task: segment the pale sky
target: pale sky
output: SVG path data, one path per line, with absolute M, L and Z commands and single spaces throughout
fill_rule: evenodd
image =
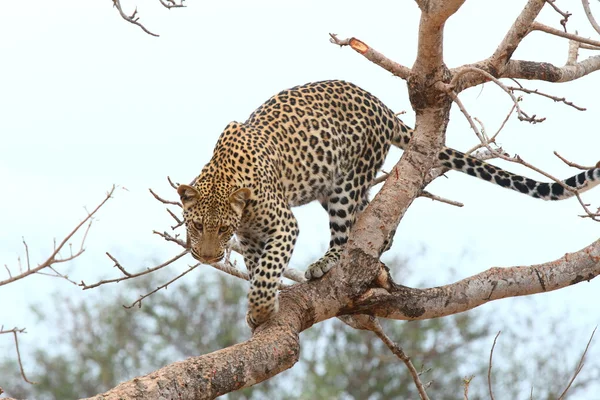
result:
M 135 271 L 146 261 L 171 257 L 178 249 L 151 234 L 152 229 L 167 230 L 172 221 L 147 191 L 150 187 L 167 197 L 177 197 L 166 181 L 167 174 L 176 181 L 190 182 L 205 164 L 222 129 L 232 120 L 244 121 L 257 106 L 282 89 L 316 80 L 341 79 L 352 81 L 377 96 L 395 111 L 405 110 L 404 122 L 414 123 L 405 83 L 348 48 L 341 49 L 328 42 L 329 31 L 344 37 L 355 36 L 396 61 L 409 66 L 414 62 L 419 13 L 413 1 L 362 1 L 190 1 L 186 9 L 166 10 L 157 2 L 138 0 L 139 16 L 147 28 L 160 34 L 160 38 L 151 37 L 121 19 L 109 0 L 99 2 L 31 0 L 5 3 L 0 14 L 0 74 L 0 176 L 3 190 L 0 211 L 0 262 L 16 270 L 18 255 L 23 255 L 21 237 L 26 237 L 34 262 L 40 262 L 51 252 L 53 236 L 60 240 L 85 214 L 84 208 L 93 209 L 113 183 L 124 186 L 101 212 L 89 236 L 84 257 L 64 268 L 75 281 L 89 281 L 117 274 L 103 252 L 110 251 Z M 448 283 L 448 268 L 454 268 L 460 278 L 497 266 L 525 265 L 553 260 L 597 240 L 600 224 L 577 216 L 583 212 L 575 199 L 553 203 L 532 199 L 452 171 L 429 187 L 430 192 L 465 203 L 462 209 L 418 198 L 398 229 L 390 255 L 419 255 L 424 245 L 428 253 L 414 258 L 417 277 L 433 286 Z M 525 111 L 548 118 L 543 124 L 531 125 L 512 118 L 498 140 L 504 149 L 563 179 L 576 173 L 551 154 L 555 150 L 579 164 L 595 164 L 600 158 L 600 103 L 599 98 L 600 72 L 568 84 L 523 83 L 567 99 L 588 109 L 584 113 L 546 99 L 528 96 L 522 104 Z M 491 7 L 485 2 L 469 2 L 448 22 L 445 35 L 445 56 L 449 68 L 481 60 L 491 54 L 525 3 L 512 1 Z M 597 304 L 600 281 L 596 280 L 560 291 L 536 296 L 535 304 L 540 315 L 536 335 L 554 334 L 544 317 L 560 316 L 567 326 L 576 326 L 571 352 L 580 353 L 593 327 L 600 323 Z M 36 276 L 0 288 L 0 324 L 28 328 L 22 348 L 45 337 L 36 327 L 28 306 L 32 301 L 45 302 L 57 290 L 78 298 L 88 294 L 62 280 Z M 291 265 L 302 270 L 325 251 L 329 233 L 326 214 L 315 203 L 295 210 L 300 226 L 300 236 Z M 490 82 L 460 95 L 468 110 L 494 133 L 512 105 L 509 98 Z M 513 58 L 565 64 L 568 41 L 536 32 L 526 38 Z M 464 151 L 477 142 L 461 112 L 454 108 L 447 135 L 448 145 Z M 578 3 L 572 5 L 569 30 L 593 37 Z M 484 306 L 490 312 L 507 313 L 532 303 L 519 297 Z M 543 181 L 540 176 L 517 165 L 495 161 L 502 167 Z M 548 6 L 540 21 L 559 28 L 559 17 Z M 0 354 L 12 355 L 12 338 L 0 336 Z M 583 195 L 587 202 L 600 207 L 600 187 Z M 401 152 L 391 151 L 386 166 L 395 164 Z M 126 13 L 132 12 L 136 2 L 122 0 Z M 582 50 L 580 60 L 591 54 Z

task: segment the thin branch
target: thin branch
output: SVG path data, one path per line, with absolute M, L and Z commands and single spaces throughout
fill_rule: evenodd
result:
M 186 0 L 180 0 L 180 3 L 176 3 L 175 0 L 159 0 L 162 5 L 166 8 L 169 9 L 174 8 L 178 8 L 187 7 L 182 3 Z
M 565 32 L 567 31 L 566 26 L 568 19 L 572 14 L 568 12 L 564 12 L 558 8 L 555 3 L 555 0 L 546 0 L 547 3 L 550 4 L 553 9 L 559 14 L 563 17 L 560 22 L 561 26 L 562 25 Z
M 70 261 L 80 256 L 85 251 L 84 247 L 87 236 L 93 220 L 94 215 L 97 213 L 112 196 L 116 187 L 114 185 L 106 195 L 103 201 L 76 226 L 55 248 L 51 255 L 42 263 L 34 268 L 29 268 L 29 258 L 27 245 L 25 243 L 28 267 L 27 270 L 0 282 L 0 286 L 5 285 L 24 278 L 28 276 L 36 273 L 54 264 L 56 264 Z M 87 225 L 82 238 L 79 250 L 75 253 L 65 258 L 57 258 L 60 252 L 67 243 L 81 228 L 85 223 Z
M 168 200 L 164 199 L 158 195 L 151 189 L 149 189 L 150 193 L 154 196 L 154 198 L 161 202 L 165 204 L 175 205 L 181 207 L 182 207 L 182 204 L 180 202 Z
M 420 379 L 420 375 L 414 366 L 410 358 L 406 354 L 401 347 L 390 339 L 383 330 L 377 318 L 364 314 L 350 316 L 354 317 L 351 321 L 345 316 L 340 317 L 340 319 L 354 328 L 359 329 L 368 330 L 374 332 L 379 338 L 392 352 L 395 355 L 404 362 L 412 378 L 419 393 L 421 400 L 430 400 L 425 390 L 427 385 L 423 385 Z
M 168 260 L 156 266 L 145 270 L 138 273 L 133 273 L 125 272 L 125 270 L 118 261 L 115 263 L 115 267 L 119 268 L 125 275 L 125 276 L 119 278 L 103 280 L 90 285 L 84 284 L 86 283 L 82 281 L 79 285 L 85 290 L 90 289 L 109 283 L 117 283 L 125 280 L 134 278 L 151 273 L 155 271 L 165 267 L 176 261 L 183 256 L 189 252 L 185 250 Z M 106 253 L 108 257 L 112 260 L 117 261 L 110 253 Z
M 330 33 L 330 42 L 341 47 L 345 46 L 349 46 L 354 50 L 369 60 L 390 72 L 394 75 L 406 80 L 411 73 L 411 69 L 389 59 L 385 56 L 358 39 L 355 38 L 339 39 L 336 34 Z
M 469 388 L 471 382 L 474 377 L 474 375 L 471 375 L 473 376 L 463 378 L 464 394 L 464 400 L 468 400 L 468 396 Z
M 576 109 L 580 111 L 586 111 L 586 108 L 578 106 L 571 102 L 567 101 L 565 97 L 559 98 L 560 97 L 550 95 L 542 92 L 537 89 L 533 90 L 522 87 L 511 87 L 513 86 L 507 88 L 511 91 L 521 91 L 530 94 L 535 94 L 551 99 L 556 102 L 561 102 Z
M 500 330 L 495 337 L 493 343 L 490 353 L 489 360 L 488 375 L 487 373 L 488 383 L 488 388 L 490 396 L 490 400 L 494 400 L 494 396 L 493 394 L 491 377 L 492 367 L 492 362 L 493 352 L 498 338 L 501 332 Z
M 483 75 L 486 79 L 495 83 L 510 96 L 514 104 L 515 104 L 519 120 L 534 123 L 544 122 L 545 118 L 534 118 L 537 116 L 534 115 L 530 117 L 525 113 L 522 110 L 519 105 L 519 101 L 514 95 L 511 90 L 507 87 L 498 79 L 486 71 L 482 69 L 470 66 L 466 66 L 458 69 L 455 75 L 450 82 L 446 87 L 445 91 L 448 92 L 454 88 L 458 82 L 461 76 L 467 73 L 471 72 L 475 72 Z
M 176 243 L 184 248 L 187 248 L 187 243 L 182 240 L 176 237 L 171 236 L 170 234 L 166 232 L 162 232 L 162 233 L 155 230 L 153 230 L 153 233 L 162 237 L 167 241 L 173 242 Z
M 581 170 L 587 170 L 595 168 L 600 168 L 600 161 L 594 166 L 584 166 L 570 161 L 565 158 L 558 153 L 558 152 L 554 151 L 554 155 L 556 156 L 567 165 Z
M 143 295 L 129 306 L 123 305 L 124 308 L 128 309 L 133 308 L 137 303 L 140 309 L 144 299 L 150 296 L 160 290 L 164 288 L 166 289 L 170 284 L 184 276 L 193 270 L 202 263 L 196 263 L 195 265 L 191 266 L 185 271 L 166 283 L 157 287 L 157 288 L 148 293 Z
M 5 334 L 12 333 L 14 339 L 16 352 L 17 354 L 17 359 L 21 375 L 24 381 L 30 384 L 35 384 L 38 382 L 31 381 L 28 379 L 25 373 L 20 353 L 19 345 L 18 340 L 18 333 L 25 333 L 25 328 L 20 329 L 15 327 L 9 330 L 4 330 L 2 325 L 0 328 L 0 334 Z
M 423 197 L 428 198 L 432 200 L 437 201 L 451 205 L 459 207 L 463 207 L 464 205 L 463 203 L 444 198 L 430 193 L 426 191 L 422 191 L 419 197 Z
M 177 189 L 179 185 L 179 184 L 173 182 L 169 176 L 167 176 L 167 179 L 169 183 L 173 189 L 177 190 Z
M 596 31 L 596 32 L 600 34 L 600 26 L 593 15 L 593 14 L 590 8 L 589 1 L 587 0 L 582 0 L 582 4 L 587 18 L 588 18 L 588 20 L 592 26 Z
M 459 207 L 463 207 L 464 205 L 463 203 L 456 201 L 444 198 L 440 196 L 435 195 L 427 191 L 423 190 L 419 196 L 420 197 L 424 197 L 436 201 Z M 389 173 L 385 173 L 372 181 L 371 188 L 385 181 L 389 177 Z M 442 175 L 440 174 L 434 177 L 435 178 Z
M 131 16 L 126 15 L 123 11 L 121 5 L 120 0 L 113 0 L 113 4 L 117 9 L 124 20 L 138 26 L 145 32 L 150 35 L 155 37 L 159 37 L 159 35 L 151 32 L 143 25 L 139 22 L 139 17 L 137 17 L 137 7 L 134 11 L 131 15 Z
M 596 47 L 600 47 L 600 41 L 590 39 L 579 36 L 575 34 L 568 33 L 551 27 L 538 22 L 534 21 L 531 26 L 531 31 L 536 30 L 541 31 L 557 36 L 580 42 L 581 43 L 591 45 Z
M 185 223 L 184 221 L 179 219 L 171 210 L 167 208 L 167 211 L 172 218 L 177 222 L 177 224 L 173 226 L 171 226 L 171 229 L 174 230 L 178 228 L 184 224 Z
M 596 326 L 593 331 L 582 355 L 577 365 L 573 376 L 569 382 L 567 386 L 558 399 L 559 400 L 561 400 L 565 398 L 568 391 L 572 385 L 576 378 L 584 367 L 584 360 L 589 348 L 592 341 L 597 328 Z

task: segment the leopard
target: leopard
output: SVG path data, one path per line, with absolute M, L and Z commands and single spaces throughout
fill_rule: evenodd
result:
M 386 157 L 391 145 L 406 150 L 414 131 L 375 96 L 354 84 L 340 80 L 327 80 L 293 87 L 276 94 L 255 110 L 245 122 L 232 122 L 227 125 L 216 143 L 212 157 L 192 183 L 178 186 L 187 233 L 187 245 L 193 257 L 202 263 L 214 263 L 222 260 L 233 236 L 237 237 L 250 280 L 247 321 L 253 328 L 267 321 L 279 311 L 278 289 L 283 273 L 289 262 L 299 233 L 298 224 L 291 208 L 317 200 L 329 215 L 330 242 L 325 254 L 309 266 L 305 274 L 308 280 L 318 279 L 334 267 L 339 260 L 354 222 L 369 203 L 369 190 Z M 573 196 L 575 191 L 582 192 L 600 183 L 600 167 L 587 170 L 558 183 L 539 182 L 510 172 L 453 149 L 444 147 L 437 156 L 440 167 L 461 172 L 541 200 L 562 200 Z

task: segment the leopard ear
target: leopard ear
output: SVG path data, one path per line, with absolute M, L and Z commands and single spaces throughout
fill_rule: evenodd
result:
M 230 194 L 229 198 L 230 204 L 231 202 L 232 207 L 237 208 L 241 211 L 243 210 L 252 193 L 250 188 L 247 187 L 236 190 Z
M 199 193 L 197 189 L 193 187 L 188 185 L 182 184 L 177 189 L 177 191 L 180 197 L 183 204 L 190 204 L 195 202 L 199 196 Z

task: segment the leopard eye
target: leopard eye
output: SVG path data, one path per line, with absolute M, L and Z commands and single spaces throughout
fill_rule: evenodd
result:
M 197 231 L 202 232 L 203 230 L 203 224 L 199 222 L 195 221 L 194 220 L 193 224 L 196 230 L 199 230 Z
M 227 232 L 228 230 L 228 226 L 224 225 L 223 225 L 219 227 L 219 234 L 222 234 Z

